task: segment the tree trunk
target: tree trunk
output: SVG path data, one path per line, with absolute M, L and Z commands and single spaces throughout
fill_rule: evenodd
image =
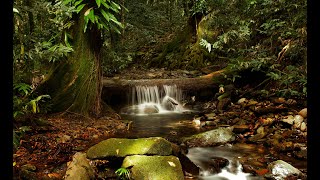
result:
M 72 33 L 74 41 L 73 46 L 74 52 L 71 53 L 67 60 L 60 60 L 52 69 L 46 81 L 42 86 L 49 95 L 51 96 L 53 104 L 53 111 L 56 112 L 68 111 L 78 113 L 85 116 L 94 115 L 99 115 L 101 108 L 101 93 L 102 89 L 101 82 L 101 76 L 102 76 L 100 64 L 100 51 L 102 42 L 101 39 L 100 32 L 93 27 L 90 29 L 88 28 L 86 33 L 83 32 L 84 24 L 83 13 L 79 13 L 83 15 L 79 16 L 73 28 Z

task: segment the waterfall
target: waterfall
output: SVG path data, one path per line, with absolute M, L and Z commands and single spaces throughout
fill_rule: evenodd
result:
M 177 87 L 177 85 L 164 85 L 159 87 L 157 86 L 136 86 L 132 87 L 130 97 L 132 105 L 131 108 L 131 112 L 134 112 L 136 114 L 147 114 L 158 113 L 177 112 L 181 112 L 185 110 L 180 102 L 183 100 L 182 90 Z

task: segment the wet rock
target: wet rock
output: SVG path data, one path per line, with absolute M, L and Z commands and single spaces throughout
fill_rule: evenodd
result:
M 229 98 L 224 98 L 220 100 L 219 101 L 217 107 L 218 110 L 225 110 L 230 103 L 231 103 L 231 99 Z
M 152 114 L 159 113 L 159 110 L 157 106 L 153 105 L 146 105 L 143 109 L 143 113 L 148 114 Z
M 85 153 L 77 152 L 73 157 L 72 161 L 67 163 L 67 169 L 66 173 L 64 177 L 65 180 L 77 180 L 79 179 L 83 180 L 87 180 L 94 179 L 94 177 L 95 177 L 93 168 L 90 166 L 89 161 L 86 157 L 86 155 Z
M 301 112 L 300 110 L 298 114 L 302 116 L 303 118 L 307 118 L 307 108 L 302 109 Z
M 147 180 L 151 179 L 154 180 L 160 180 L 164 179 L 171 180 L 183 180 L 184 176 L 181 165 L 178 158 L 174 156 L 152 156 L 138 155 L 135 155 L 131 156 L 127 156 L 124 160 L 122 166 L 123 167 L 125 168 L 132 167 L 130 170 L 132 179 Z
M 124 157 L 130 155 L 161 155 L 163 156 L 172 154 L 172 150 L 171 143 L 163 138 L 157 137 L 153 137 L 149 138 L 130 139 L 116 138 L 111 138 L 103 141 L 91 147 L 87 152 L 87 158 L 94 159 L 110 157 Z
M 193 122 L 194 125 L 198 127 L 202 127 L 205 126 L 205 122 L 203 118 L 201 117 L 196 117 L 198 118 L 194 118 L 192 122 Z
M 219 128 L 201 133 L 188 137 L 183 139 L 183 141 L 186 145 L 190 147 L 193 146 L 209 146 L 213 145 L 224 144 L 235 140 L 235 134 L 231 131 L 233 131 L 233 128 L 228 127 L 224 128 L 225 127 L 219 127 Z
M 167 96 L 163 99 L 162 106 L 167 110 L 172 110 L 176 109 L 176 108 L 179 104 L 180 103 L 176 100 L 168 96 Z
M 200 171 L 200 168 L 191 161 L 186 155 L 186 154 L 188 151 L 187 147 L 183 144 L 182 144 L 179 146 L 175 144 L 172 143 L 173 155 L 179 158 L 180 163 L 181 163 L 183 171 L 188 173 L 190 175 L 194 176 L 198 176 Z
M 292 166 L 292 165 L 286 162 L 281 160 L 276 160 L 278 161 L 271 162 L 268 166 L 269 174 L 268 172 L 265 176 L 269 178 L 271 178 L 277 180 L 282 180 L 287 178 L 290 176 L 295 175 L 299 176 L 303 176 L 302 172 L 296 168 Z
M 301 159 L 305 159 L 306 161 L 307 157 L 307 148 L 302 148 L 302 149 L 298 151 L 294 151 L 293 153 L 295 157 Z
M 220 173 L 222 168 L 226 167 L 229 163 L 230 162 L 226 159 L 221 157 L 211 157 L 209 161 L 208 160 L 209 169 L 207 169 L 210 173 L 217 174 L 215 173 Z
M 214 121 L 205 121 L 205 126 L 217 126 L 217 123 Z
M 139 106 L 135 105 L 135 106 L 126 107 L 121 109 L 121 113 L 128 114 L 139 114 L 140 113 Z

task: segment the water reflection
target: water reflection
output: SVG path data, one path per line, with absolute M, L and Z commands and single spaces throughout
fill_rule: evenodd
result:
M 131 130 L 126 134 L 126 137 L 138 138 L 143 137 L 168 137 L 177 136 L 181 137 L 195 134 L 199 132 L 199 129 L 192 124 L 192 120 L 194 115 L 190 114 L 186 114 L 178 113 L 170 112 L 172 113 L 162 114 L 138 115 L 130 115 L 122 114 L 122 119 L 133 121 Z

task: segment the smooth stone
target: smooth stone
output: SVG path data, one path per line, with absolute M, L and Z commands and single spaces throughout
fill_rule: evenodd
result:
M 159 137 L 152 137 L 148 138 L 131 139 L 119 138 L 111 138 L 103 141 L 89 148 L 87 152 L 87 158 L 94 159 L 110 157 L 124 157 L 130 155 L 160 155 L 164 156 L 172 154 L 172 148 L 171 143 L 163 138 Z
M 307 118 L 307 108 L 303 108 L 305 109 L 300 110 L 298 114 L 302 116 L 303 118 Z
M 268 177 L 271 177 L 277 180 L 282 180 L 287 178 L 288 176 L 293 175 L 302 175 L 302 172 L 296 168 L 294 167 L 290 164 L 282 160 L 279 160 L 271 162 L 268 166 L 269 173 L 265 175 Z
M 133 168 L 130 168 L 131 174 L 132 179 L 147 180 L 180 180 L 184 180 L 184 175 L 183 173 L 181 164 L 178 157 L 172 156 L 152 156 L 138 155 L 135 155 L 131 156 L 127 156 L 123 161 L 122 167 L 127 168 L 131 167 Z

